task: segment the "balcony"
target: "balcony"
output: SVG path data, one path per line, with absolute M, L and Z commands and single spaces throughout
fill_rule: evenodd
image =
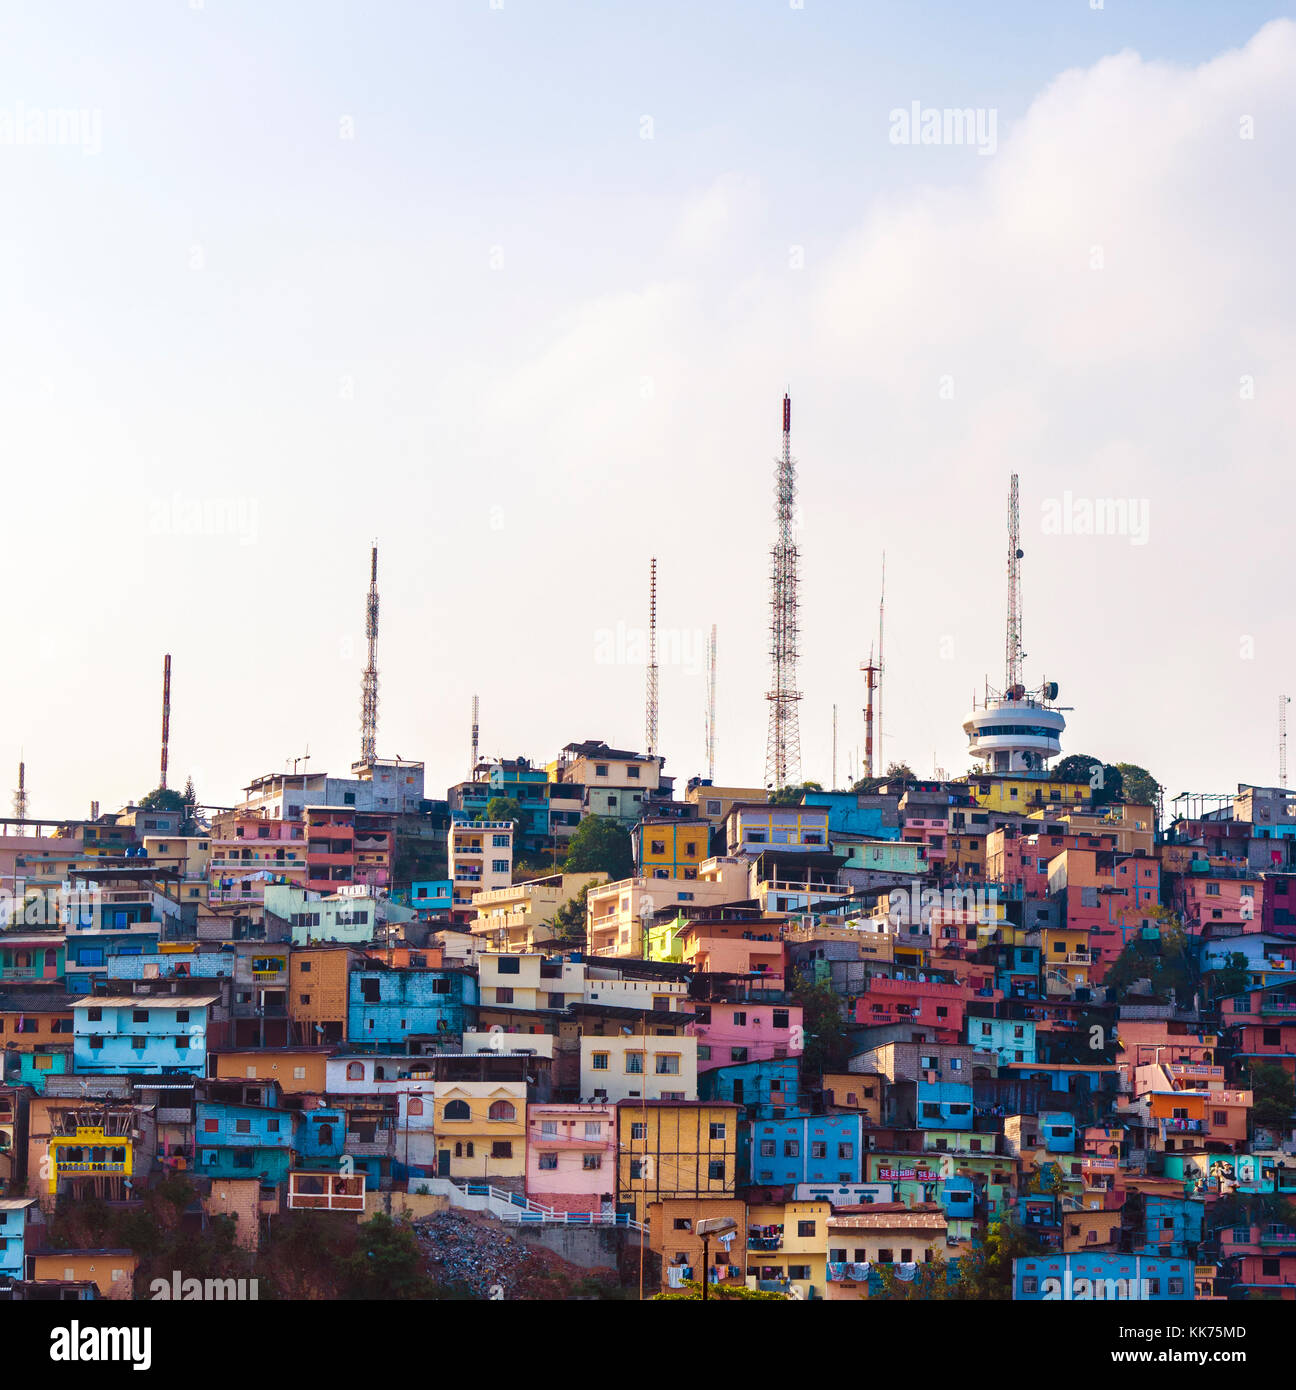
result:
M 1259 1238 L 1259 1242 L 1261 1246 L 1288 1248 L 1296 1250 L 1296 1232 L 1286 1228 L 1276 1227 L 1271 1227 L 1261 1231 Z
M 782 1249 L 784 1238 L 780 1235 L 763 1237 L 759 1236 L 749 1236 L 747 1240 L 747 1247 L 748 1251 L 770 1252 Z
M 1296 999 L 1275 996 L 1262 998 L 1260 1006 L 1260 1015 L 1296 1015 Z

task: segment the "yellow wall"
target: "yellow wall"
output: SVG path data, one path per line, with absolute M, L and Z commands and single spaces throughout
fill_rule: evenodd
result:
M 742 1108 L 732 1104 L 656 1102 L 641 1106 L 632 1101 L 617 1106 L 619 1149 L 617 1191 L 618 1203 L 632 1204 L 635 1219 L 642 1221 L 648 1203 L 674 1198 L 734 1196 L 735 1189 L 737 1128 Z M 708 1170 L 712 1162 L 723 1164 L 723 1173 L 713 1178 Z M 723 1126 L 723 1136 L 712 1137 L 711 1125 Z

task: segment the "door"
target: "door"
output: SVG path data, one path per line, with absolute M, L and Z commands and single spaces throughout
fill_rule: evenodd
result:
M 437 1159 L 437 1176 L 441 1178 L 448 1178 L 450 1174 L 450 1149 L 439 1149 Z

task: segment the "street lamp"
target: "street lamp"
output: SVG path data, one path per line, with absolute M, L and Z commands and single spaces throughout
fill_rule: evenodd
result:
M 696 1227 L 696 1233 L 701 1235 L 703 1243 L 702 1301 L 708 1301 L 709 1240 L 713 1236 L 721 1236 L 737 1230 L 737 1222 L 729 1217 L 718 1217 L 699 1220 Z

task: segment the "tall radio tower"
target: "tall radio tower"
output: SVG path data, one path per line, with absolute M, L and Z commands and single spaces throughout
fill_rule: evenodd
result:
M 479 748 L 479 696 L 474 694 L 472 700 L 471 744 L 470 780 L 474 774 L 478 762 Z
M 862 775 L 870 780 L 874 775 L 874 692 L 878 687 L 878 674 L 881 666 L 874 661 L 873 652 L 871 648 L 867 665 L 862 663 L 860 669 L 866 673 L 867 683 L 867 701 L 865 709 L 865 723 L 866 733 L 864 771 Z
M 656 757 L 658 738 L 658 671 L 656 647 L 657 562 L 654 556 L 650 562 L 650 588 L 647 667 L 646 678 L 645 735 L 647 756 Z
M 1279 708 L 1279 785 L 1282 789 L 1287 787 L 1287 707 L 1292 697 L 1280 695 Z
M 796 687 L 796 668 L 798 636 L 797 548 L 792 537 L 796 471 L 790 448 L 790 395 L 784 394 L 782 452 L 776 470 L 776 500 L 777 540 L 771 551 L 771 630 L 772 688 L 766 695 L 770 703 L 765 782 L 772 790 L 779 790 L 800 780 L 800 751 L 798 705 L 801 696 Z
M 1020 544 L 1020 532 L 1018 475 L 1014 472 L 1011 477 L 1008 511 L 1009 542 L 1008 549 L 1008 598 L 1004 695 L 1011 700 L 1020 692 L 1022 669 L 1022 622 L 1020 588 L 1020 564 L 1023 554 Z
M 361 763 L 372 765 L 376 758 L 376 740 L 378 697 L 378 674 L 376 664 L 376 645 L 379 621 L 379 597 L 377 585 L 377 548 L 375 544 L 371 551 L 371 581 L 366 602 L 366 634 L 368 645 L 367 664 L 362 678 Z
M 706 746 L 708 773 L 708 780 L 713 782 L 715 774 L 716 734 L 716 677 L 717 629 L 714 623 L 711 629 L 709 647 L 708 688 L 708 697 L 706 727 Z

